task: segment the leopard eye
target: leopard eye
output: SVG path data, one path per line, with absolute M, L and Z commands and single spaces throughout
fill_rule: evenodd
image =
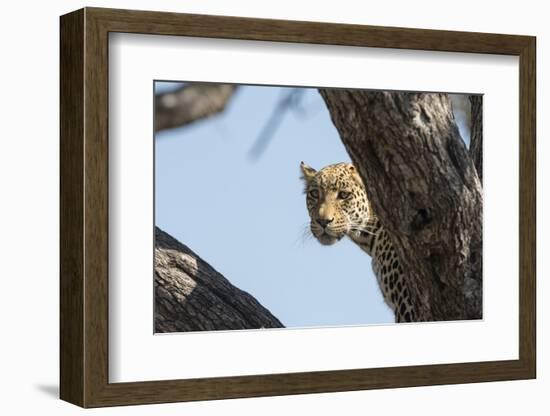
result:
M 309 196 L 313 198 L 318 198 L 319 196 L 319 191 L 317 189 L 313 189 L 309 191 Z
M 351 195 L 351 193 L 346 191 L 340 191 L 338 194 L 338 198 L 341 199 L 348 199 Z

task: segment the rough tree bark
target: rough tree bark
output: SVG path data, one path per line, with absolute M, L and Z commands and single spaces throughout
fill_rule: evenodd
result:
M 482 107 L 482 95 L 473 95 L 469 97 L 471 108 L 471 138 L 469 150 L 472 159 L 480 181 L 482 184 L 482 163 L 483 141 L 482 126 L 483 122 Z
M 155 332 L 175 332 L 213 330 L 257 329 L 262 328 L 283 328 L 283 324 L 264 307 L 251 295 L 237 288 L 190 249 L 156 227 L 155 232 L 155 277 L 154 281 L 155 297 Z
M 184 126 L 193 122 L 216 114 L 224 110 L 237 88 L 237 85 L 205 83 L 194 83 L 190 84 L 186 84 L 175 91 L 155 95 L 155 131 Z
M 477 319 L 482 317 L 481 233 L 482 221 L 482 198 L 481 185 L 473 162 L 455 124 L 449 97 L 445 94 L 421 93 L 401 93 L 353 90 L 321 89 L 320 92 L 326 103 L 333 121 L 346 148 L 363 179 L 374 209 L 384 227 L 390 232 L 395 246 L 409 275 L 409 292 L 416 310 L 423 320 L 448 320 Z

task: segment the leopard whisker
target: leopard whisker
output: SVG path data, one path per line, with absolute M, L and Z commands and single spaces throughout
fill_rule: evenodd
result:
M 312 241 L 314 238 L 309 225 L 309 222 L 308 222 L 303 225 L 302 224 L 301 231 L 300 230 L 298 234 L 299 234 L 296 238 L 293 244 L 295 246 L 299 244 L 303 245 L 307 242 Z

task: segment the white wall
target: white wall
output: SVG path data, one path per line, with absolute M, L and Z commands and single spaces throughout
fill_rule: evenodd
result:
M 543 350 L 549 332 L 542 332 L 542 324 L 548 315 L 542 301 L 550 298 L 544 281 L 542 241 L 550 237 L 548 223 L 542 224 L 541 215 L 548 203 L 543 201 L 542 187 L 549 170 L 541 166 L 550 162 L 549 147 L 542 139 L 543 101 L 548 102 L 550 93 L 543 64 L 550 54 L 548 16 L 542 1 L 486 2 L 468 0 L 450 3 L 438 1 L 408 1 L 366 2 L 343 0 L 329 2 L 285 0 L 256 1 L 234 0 L 222 2 L 213 0 L 173 1 L 83 1 L 53 0 L 46 2 L 5 2 L 1 15 L 2 51 L 0 102 L 2 148 L 0 158 L 2 199 L 0 220 L 1 268 L 0 313 L 2 336 L 0 359 L 1 408 L 2 414 L 26 414 L 32 412 L 61 415 L 76 414 L 82 410 L 56 399 L 58 378 L 58 22 L 59 15 L 83 6 L 96 6 L 323 21 L 537 35 L 538 39 L 538 150 L 539 182 L 538 272 L 539 350 L 538 380 L 346 393 L 147 406 L 89 411 L 88 414 L 167 414 L 192 415 L 314 414 L 318 415 L 379 413 L 421 415 L 510 414 L 542 415 L 548 413 L 549 365 Z

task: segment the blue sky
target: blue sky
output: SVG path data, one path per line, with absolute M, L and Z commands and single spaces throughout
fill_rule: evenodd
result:
M 300 102 L 304 112 L 294 111 L 287 113 L 263 155 L 259 159 L 250 158 L 250 151 L 278 102 L 288 89 L 283 87 L 241 86 L 223 114 L 184 127 L 161 132 L 155 137 L 155 224 L 187 245 L 238 287 L 253 295 L 288 327 L 335 326 L 393 323 L 393 315 L 384 302 L 370 266 L 371 259 L 349 240 L 345 239 L 332 246 L 322 246 L 314 239 L 307 236 L 308 218 L 299 168 L 301 160 L 318 169 L 328 164 L 350 160 L 332 124 L 326 108 L 316 89 L 305 89 Z M 174 88 L 175 83 L 156 83 L 156 92 Z

